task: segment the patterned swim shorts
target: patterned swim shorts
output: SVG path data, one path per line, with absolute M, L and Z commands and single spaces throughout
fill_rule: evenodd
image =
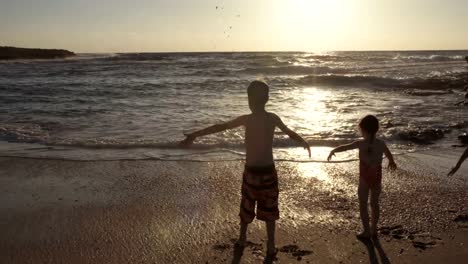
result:
M 279 193 L 277 173 L 274 164 L 273 165 L 262 167 L 254 167 L 246 166 L 243 174 L 242 191 L 242 197 L 239 216 L 244 223 L 251 223 L 256 216 L 258 220 L 267 221 L 273 221 L 279 219 L 278 198 Z M 255 207 L 257 204 L 256 213 L 255 211 Z

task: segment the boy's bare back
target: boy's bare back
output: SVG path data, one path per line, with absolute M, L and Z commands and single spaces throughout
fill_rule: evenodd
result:
M 261 111 L 239 117 L 240 121 L 245 128 L 246 166 L 260 166 L 258 167 L 268 166 L 274 164 L 273 151 L 273 142 L 275 129 L 278 127 L 283 132 L 295 140 L 301 141 L 302 139 L 294 132 L 289 129 L 276 114 L 264 111 Z M 308 147 L 306 142 L 304 142 L 303 146 Z
M 273 145 L 273 139 L 278 117 L 272 113 L 264 112 L 259 113 L 254 113 L 245 116 L 245 137 L 246 159 L 246 166 L 268 166 L 274 164 L 272 151 Z

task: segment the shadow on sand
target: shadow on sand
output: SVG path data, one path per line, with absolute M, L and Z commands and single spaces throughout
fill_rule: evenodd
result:
M 233 252 L 233 258 L 231 263 L 233 264 L 237 264 L 241 263 L 241 259 L 245 248 L 245 246 L 240 246 L 234 243 Z M 276 260 L 276 253 L 275 255 L 267 256 L 264 259 L 263 263 L 265 264 L 269 264 Z M 247 246 L 251 245 L 249 246 L 255 245 L 255 244 L 251 242 L 247 242 Z
M 231 263 L 234 264 L 239 264 L 241 260 L 244 250 L 245 247 L 241 246 L 239 246 L 235 244 L 234 247 L 233 254 L 233 258 Z
M 369 263 L 374 264 L 380 264 L 378 263 L 386 264 L 390 264 L 390 261 L 387 256 L 378 238 L 372 240 L 368 239 L 358 239 L 359 241 L 365 245 L 368 252 L 369 258 Z M 377 255 L 378 254 L 380 258 L 380 263 Z

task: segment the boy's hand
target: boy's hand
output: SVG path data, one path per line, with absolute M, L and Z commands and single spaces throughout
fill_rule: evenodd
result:
M 306 142 L 305 142 L 303 147 L 308 151 L 309 157 L 310 159 L 311 157 L 311 152 L 310 145 Z
M 459 167 L 460 166 L 456 166 L 452 168 L 450 172 L 449 172 L 447 176 L 452 176 L 453 175 L 458 171 Z
M 191 134 L 183 134 L 187 137 L 179 143 L 179 146 L 183 147 L 187 147 L 194 143 L 195 137 Z
M 335 156 L 335 152 L 332 150 L 329 155 L 327 159 L 327 161 L 330 161 L 332 158 L 332 156 Z
M 390 161 L 388 165 L 388 168 L 393 171 L 397 169 L 397 165 L 396 164 L 394 161 Z

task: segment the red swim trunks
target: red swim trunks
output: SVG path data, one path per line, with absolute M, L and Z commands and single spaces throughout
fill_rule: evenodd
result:
M 371 188 L 377 187 L 380 186 L 382 178 L 382 168 L 381 164 L 372 166 L 365 163 L 365 162 L 361 161 L 360 164 L 360 178 Z
M 278 184 L 277 173 L 274 165 L 263 167 L 250 167 L 246 166 L 243 174 L 242 191 L 242 197 L 239 216 L 244 223 L 251 223 L 256 216 L 258 220 L 267 221 L 273 221 L 279 219 L 278 198 L 279 193 Z M 256 214 L 255 211 L 255 206 L 257 203 Z

